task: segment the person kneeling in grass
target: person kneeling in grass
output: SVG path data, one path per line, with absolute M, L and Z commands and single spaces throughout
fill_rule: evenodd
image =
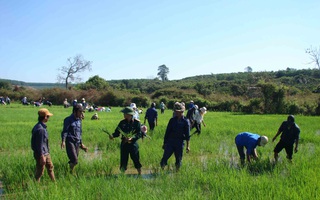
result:
M 34 153 L 34 157 L 36 161 L 36 165 L 35 178 L 37 182 L 40 182 L 40 178 L 41 178 L 44 172 L 44 169 L 47 168 L 48 174 L 52 181 L 55 181 L 54 168 L 49 152 L 48 134 L 47 129 L 46 123 L 48 122 L 50 116 L 54 115 L 47 110 L 48 109 L 43 108 L 38 111 L 38 123 L 33 127 L 32 131 L 31 146 Z
M 247 162 L 250 163 L 251 161 L 251 157 L 256 160 L 258 159 L 258 156 L 256 151 L 256 147 L 259 146 L 265 146 L 268 142 L 268 138 L 265 136 L 260 136 L 260 135 L 248 132 L 241 132 L 243 133 L 239 133 L 235 138 L 235 144 L 236 144 L 239 155 L 240 157 L 241 163 L 243 166 L 245 162 L 245 158 L 244 147 L 245 147 L 247 151 L 246 152 Z

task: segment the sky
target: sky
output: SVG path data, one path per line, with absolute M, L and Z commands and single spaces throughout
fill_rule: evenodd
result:
M 199 75 L 244 72 L 246 67 L 250 66 L 254 72 L 284 70 L 288 68 L 303 69 L 311 69 L 316 67 L 310 63 L 311 59 L 305 51 L 308 47 L 320 47 L 320 0 L 270 0 L 266 1 L 254 0 L 147 0 L 119 0 L 115 1 L 105 0 L 90 1 L 86 0 L 30 0 L 26 1 L 16 0 L 0 0 L 0 78 L 29 82 L 50 83 L 56 83 L 62 66 L 68 66 L 67 59 L 81 54 L 86 61 L 92 61 L 92 70 L 83 72 L 79 74 L 83 82 L 96 75 L 106 80 L 137 79 L 152 79 L 157 77 L 158 67 L 164 64 L 169 68 L 168 80 L 176 80 Z

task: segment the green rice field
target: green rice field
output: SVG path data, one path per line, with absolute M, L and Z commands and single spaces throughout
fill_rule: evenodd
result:
M 142 175 L 138 176 L 130 158 L 127 173 L 120 173 L 119 166 L 120 160 L 119 137 L 109 141 L 108 135 L 101 131 L 101 127 L 113 133 L 119 121 L 124 118 L 119 108 L 112 108 L 112 112 L 97 112 L 101 120 L 90 120 L 93 112 L 86 112 L 83 124 L 83 143 L 90 149 L 87 153 L 81 151 L 79 157 L 79 163 L 76 167 L 74 175 L 69 173 L 68 160 L 65 150 L 60 148 L 61 139 L 60 134 L 63 127 L 63 119 L 72 113 L 72 109 L 59 106 L 46 107 L 54 114 L 47 123 L 49 135 L 50 152 L 54 167 L 56 182 L 52 183 L 45 171 L 40 183 L 35 182 L 34 177 L 35 162 L 30 145 L 32 127 L 37 123 L 37 115 L 38 107 L 10 104 L 12 105 L 0 105 L 0 199 L 50 199 L 54 200 L 69 199 L 171 199 L 179 200 L 210 199 L 279 199 L 283 200 L 320 199 L 320 183 L 319 179 L 320 169 L 320 139 L 320 116 L 294 116 L 301 130 L 298 154 L 293 154 L 293 163 L 287 162 L 285 150 L 280 153 L 279 163 L 274 163 L 273 150 L 280 137 L 275 142 L 271 141 L 282 121 L 286 120 L 287 115 L 245 115 L 237 113 L 215 112 L 209 112 L 203 117 L 207 126 L 202 128 L 202 133 L 191 137 L 189 154 L 184 152 L 183 163 L 179 172 L 174 171 L 174 156 L 170 157 L 168 167 L 162 171 L 159 164 L 163 153 L 162 146 L 164 133 L 168 122 L 172 114 L 172 110 L 167 110 L 162 115 L 158 109 L 158 125 L 153 132 L 147 132 L 151 139 L 145 138 L 139 141 L 142 170 Z M 269 136 L 269 143 L 264 147 L 257 148 L 260 159 L 248 165 L 240 166 L 238 153 L 233 140 L 238 133 L 246 131 Z M 139 116 L 143 124 L 144 112 Z

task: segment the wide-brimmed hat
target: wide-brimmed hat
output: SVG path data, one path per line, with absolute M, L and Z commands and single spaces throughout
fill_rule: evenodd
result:
M 42 117 L 49 116 L 53 116 L 53 114 L 49 112 L 49 110 L 45 108 L 43 108 L 38 111 L 38 115 Z
M 268 142 L 268 137 L 266 136 L 262 136 L 260 137 L 260 141 L 259 145 L 261 146 L 265 146 Z
M 120 111 L 125 114 L 134 115 L 135 114 L 133 108 L 129 107 L 126 107 Z
M 130 106 L 131 108 L 136 109 L 137 108 L 135 103 L 131 103 Z
M 174 111 L 180 112 L 184 112 L 185 110 L 185 108 L 181 103 L 177 102 L 174 104 L 174 109 L 173 107 Z

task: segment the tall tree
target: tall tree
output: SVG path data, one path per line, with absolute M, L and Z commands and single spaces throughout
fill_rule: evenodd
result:
M 320 71 L 320 46 L 319 48 L 313 47 L 311 46 L 310 48 L 306 49 L 306 53 L 309 54 L 311 61 L 309 64 L 313 64 L 314 63 L 318 68 Z
M 67 65 L 62 67 L 58 69 L 60 72 L 57 77 L 58 82 L 66 83 L 65 84 L 66 89 L 68 89 L 68 86 L 70 82 L 75 81 L 81 81 L 81 79 L 79 75 L 78 74 L 86 70 L 92 71 L 91 64 L 93 63 L 90 61 L 85 60 L 82 55 L 79 54 L 75 56 L 75 57 L 67 59 Z
M 248 66 L 245 68 L 245 72 L 251 73 L 253 70 L 250 66 Z
M 166 65 L 162 65 L 158 67 L 158 71 L 159 71 L 157 75 L 161 78 L 162 81 L 167 81 L 168 79 L 167 74 L 168 76 L 169 70 L 168 66 L 167 68 Z

